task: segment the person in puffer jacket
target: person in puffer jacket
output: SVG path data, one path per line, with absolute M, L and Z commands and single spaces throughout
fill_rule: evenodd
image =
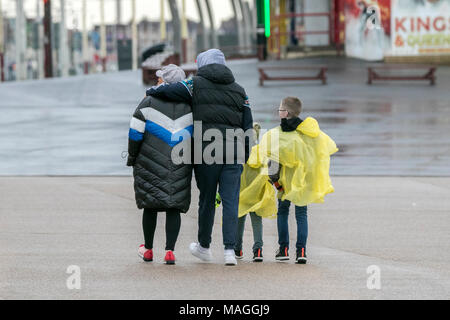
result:
M 211 245 L 215 214 L 215 204 L 218 190 L 222 201 L 222 231 L 224 250 L 224 265 L 235 266 L 237 262 L 234 252 L 238 220 L 240 181 L 244 163 L 248 157 L 253 138 L 253 120 L 248 97 L 244 89 L 236 82 L 232 71 L 227 67 L 224 53 L 218 49 L 211 49 L 199 54 L 197 58 L 198 73 L 193 78 L 173 84 L 148 90 L 147 95 L 155 98 L 168 99 L 192 105 L 193 116 L 196 126 L 194 130 L 194 172 L 199 193 L 198 226 L 197 241 L 190 244 L 189 248 L 192 255 L 204 261 L 212 261 Z M 214 142 L 211 142 L 210 134 L 214 134 Z M 212 157 L 211 149 L 215 150 Z M 223 147 L 223 152 L 217 151 Z M 217 144 L 217 149 L 212 147 Z
M 190 152 L 193 129 L 193 119 L 191 106 L 185 103 L 173 102 L 152 97 L 146 97 L 138 106 L 131 120 L 129 134 L 128 160 L 127 165 L 133 167 L 134 187 L 137 207 L 144 210 L 142 223 L 145 243 L 139 247 L 138 254 L 145 261 L 153 261 L 153 242 L 157 221 L 157 213 L 166 211 L 166 255 L 164 261 L 168 264 L 175 264 L 174 250 L 181 224 L 180 212 L 186 213 L 190 207 L 191 195 L 192 165 L 189 161 L 173 161 L 172 153 L 178 157 L 183 157 L 183 152 Z M 185 72 L 176 65 L 169 65 L 159 70 L 156 74 L 159 78 L 158 86 L 178 82 L 185 79 Z

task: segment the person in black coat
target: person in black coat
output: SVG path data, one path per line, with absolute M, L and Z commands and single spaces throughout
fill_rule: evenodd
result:
M 194 78 L 182 81 L 177 83 L 148 90 L 146 95 L 157 98 L 168 99 L 192 105 L 195 126 L 194 135 L 194 169 L 196 182 L 200 192 L 199 203 L 199 218 L 198 242 L 190 244 L 190 250 L 193 255 L 205 261 L 210 261 L 212 257 L 210 249 L 211 236 L 214 223 L 216 191 L 218 190 L 222 200 L 223 210 L 222 228 L 224 249 L 224 259 L 226 265 L 237 265 L 234 250 L 237 227 L 240 184 L 240 179 L 242 171 L 242 164 L 246 162 L 253 138 L 248 135 L 253 133 L 253 122 L 251 110 L 245 90 L 237 83 L 231 70 L 227 67 L 223 53 L 217 49 L 212 49 L 200 54 L 197 59 L 198 73 Z M 211 147 L 212 143 L 223 146 L 223 152 Z M 214 141 L 205 137 L 214 134 Z M 216 150 L 212 155 L 211 149 Z

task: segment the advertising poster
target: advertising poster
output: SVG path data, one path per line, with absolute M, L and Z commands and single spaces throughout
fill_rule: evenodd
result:
M 391 46 L 391 18 L 390 14 L 391 0 L 345 0 L 346 39 L 346 52 L 347 56 L 354 57 L 370 61 L 376 61 L 383 60 L 386 51 L 389 51 Z
M 391 22 L 392 26 L 392 50 L 390 54 L 396 56 L 408 56 L 437 55 L 450 54 L 450 0 L 392 0 Z

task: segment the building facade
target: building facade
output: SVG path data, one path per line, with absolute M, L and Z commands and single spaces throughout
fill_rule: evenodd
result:
M 278 58 L 288 57 L 292 52 L 316 50 L 335 50 L 339 53 L 343 52 L 348 56 L 370 61 L 377 61 L 420 62 L 424 61 L 439 62 L 448 62 L 450 55 L 450 0 L 294 0 L 257 0 L 258 7 L 259 35 L 265 28 L 266 38 L 258 44 L 267 46 L 267 52 L 271 55 Z M 266 18 L 269 11 L 270 19 Z

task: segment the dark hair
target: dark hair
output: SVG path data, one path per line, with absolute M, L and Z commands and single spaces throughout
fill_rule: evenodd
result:
M 302 102 L 296 97 L 287 97 L 283 99 L 281 105 L 288 111 L 290 115 L 297 117 L 300 115 L 302 108 Z

